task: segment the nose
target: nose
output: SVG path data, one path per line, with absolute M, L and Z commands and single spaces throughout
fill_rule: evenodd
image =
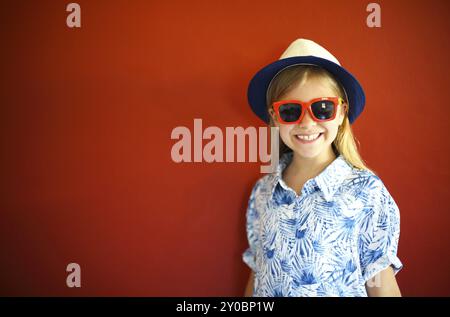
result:
M 307 110 L 302 119 L 298 124 L 299 128 L 304 128 L 306 131 L 309 127 L 314 126 L 318 123 L 315 121 L 314 121 L 309 112 Z

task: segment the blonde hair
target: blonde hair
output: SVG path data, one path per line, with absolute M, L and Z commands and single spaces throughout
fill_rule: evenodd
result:
M 318 79 L 333 90 L 337 96 L 341 97 L 348 104 L 347 97 L 344 90 L 335 78 L 329 72 L 322 68 L 314 65 L 295 65 L 285 69 L 275 76 L 270 85 L 267 91 L 267 111 L 272 107 L 272 103 L 278 100 L 292 89 L 295 85 L 301 85 L 309 79 Z M 370 171 L 375 174 L 373 170 L 369 169 L 361 157 L 358 150 L 359 141 L 354 137 L 348 116 L 348 107 L 346 108 L 344 120 L 338 129 L 337 135 L 332 144 L 332 148 L 337 157 L 340 153 L 351 165 L 358 169 Z M 284 153 L 291 151 L 280 138 L 280 156 Z M 270 126 L 275 126 L 272 118 L 269 114 L 270 122 Z

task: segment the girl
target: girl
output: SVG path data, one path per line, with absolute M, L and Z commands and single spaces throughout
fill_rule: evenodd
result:
M 352 132 L 351 125 L 363 110 L 365 102 L 364 92 L 358 81 L 342 67 L 336 58 L 324 48 L 310 40 L 298 39 L 289 46 L 279 60 L 264 67 L 251 80 L 248 90 L 248 100 L 253 111 L 266 122 L 279 128 L 280 139 L 280 160 L 276 172 L 266 175 L 257 181 L 251 192 L 246 216 L 249 247 L 243 254 L 243 260 L 252 269 L 246 291 L 246 296 L 401 296 L 394 275 L 403 267 L 397 255 L 399 232 L 399 209 L 381 180 L 376 174 L 366 167 L 358 152 Z

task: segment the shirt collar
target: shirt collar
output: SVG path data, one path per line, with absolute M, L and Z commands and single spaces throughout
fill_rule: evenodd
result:
M 321 173 L 312 179 L 312 182 L 306 182 L 309 183 L 315 183 L 322 193 L 327 202 L 331 201 L 336 191 L 342 183 L 352 172 L 352 166 L 344 158 L 341 153 L 336 159 L 329 164 Z M 272 197 L 278 182 L 283 188 L 288 189 L 282 178 L 282 173 L 292 160 L 293 156 L 293 152 L 288 152 L 283 154 L 275 171 L 272 175 Z

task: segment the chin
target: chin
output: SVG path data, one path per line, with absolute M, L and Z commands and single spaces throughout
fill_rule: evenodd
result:
M 321 151 L 307 151 L 296 149 L 292 150 L 300 157 L 307 159 L 313 159 L 319 157 L 321 153 Z

